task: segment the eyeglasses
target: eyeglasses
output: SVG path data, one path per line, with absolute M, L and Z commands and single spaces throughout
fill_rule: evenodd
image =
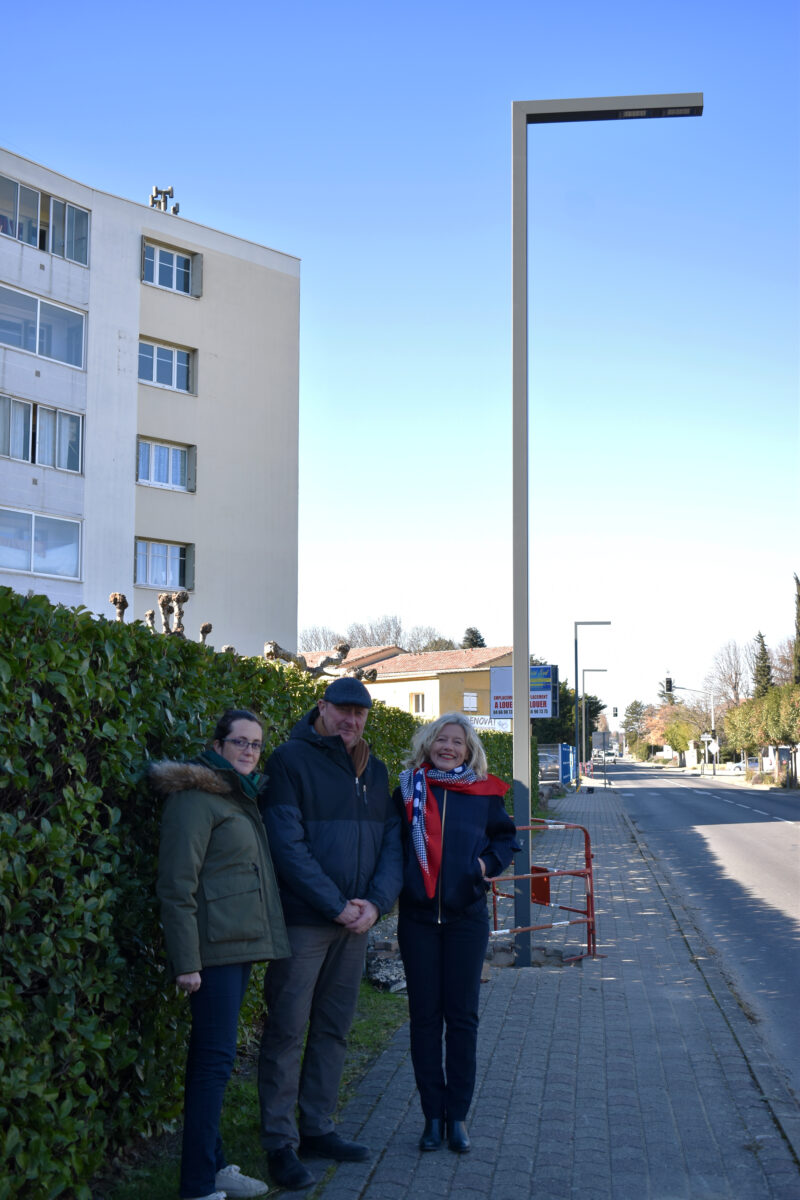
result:
M 222 739 L 226 742 L 233 744 L 237 749 L 242 750 L 249 749 L 259 755 L 264 747 L 262 741 L 249 741 L 247 738 L 241 737 Z

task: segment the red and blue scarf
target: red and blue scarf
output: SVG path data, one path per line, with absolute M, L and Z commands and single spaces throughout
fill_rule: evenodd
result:
M 493 775 L 480 779 L 472 769 L 463 764 L 451 771 L 440 771 L 427 762 L 419 767 L 403 771 L 400 776 L 400 788 L 411 830 L 412 841 L 423 878 L 426 895 L 432 899 L 436 889 L 442 859 L 442 830 L 440 813 L 430 783 L 458 793 L 504 796 L 510 785 Z

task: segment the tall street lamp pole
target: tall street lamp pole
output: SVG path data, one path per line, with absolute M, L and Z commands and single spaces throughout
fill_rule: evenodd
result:
M 610 625 L 611 621 L 574 621 L 574 658 L 575 680 L 575 695 L 574 714 L 575 734 L 576 792 L 580 789 L 580 780 L 581 780 L 579 751 L 580 747 L 579 742 L 578 709 L 579 700 L 578 693 L 578 627 L 589 625 Z
M 530 633 L 529 624 L 528 403 L 528 258 L 527 125 L 592 120 L 620 120 L 702 115 L 703 98 L 701 93 L 669 95 L 527 101 L 512 102 L 512 467 L 513 545 L 512 556 L 513 622 L 513 655 L 512 684 L 514 720 L 513 739 L 514 808 L 517 825 L 529 825 L 531 784 L 530 755 L 529 680 Z M 530 926 L 531 898 L 527 879 L 515 880 L 515 922 L 517 927 Z M 530 933 L 516 937 L 516 963 L 521 966 L 531 965 Z M 525 870 L 530 862 L 530 836 L 527 831 L 520 835 Z M 578 677 L 576 668 L 575 685 L 577 693 Z

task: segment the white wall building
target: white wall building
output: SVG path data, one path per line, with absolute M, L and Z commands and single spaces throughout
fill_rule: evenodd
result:
M 297 631 L 299 260 L 189 221 L 178 215 L 97 191 L 0 149 L 0 584 L 113 617 L 108 594 L 123 591 L 129 599 L 128 619 L 156 608 L 158 592 L 187 588 L 191 598 L 185 613 L 186 636 L 197 638 L 201 623 L 211 621 L 213 645 L 233 644 L 240 653 L 260 653 L 267 638 L 294 648 Z

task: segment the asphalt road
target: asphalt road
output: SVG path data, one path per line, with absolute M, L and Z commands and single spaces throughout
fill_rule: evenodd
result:
M 668 873 L 748 1013 L 756 1020 L 768 1050 L 780 1065 L 796 1096 L 800 1098 L 800 797 L 797 793 L 752 790 L 717 776 L 681 775 L 627 762 L 607 767 L 607 783 L 618 791 L 635 826 Z

